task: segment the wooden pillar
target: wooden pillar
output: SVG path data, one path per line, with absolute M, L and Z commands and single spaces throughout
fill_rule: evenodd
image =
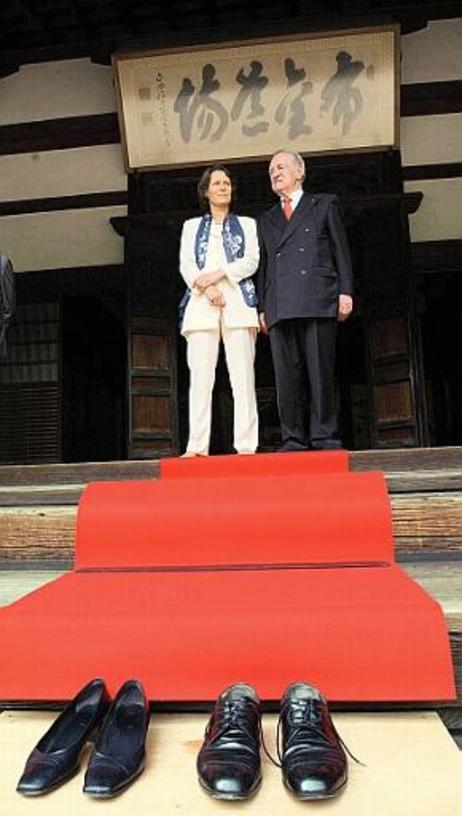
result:
M 176 455 L 179 451 L 177 397 L 177 321 L 176 317 L 178 237 L 174 228 L 168 227 L 154 215 L 135 215 L 110 219 L 115 230 L 125 238 L 125 260 L 127 271 L 127 358 L 128 362 L 127 393 L 128 405 L 127 458 L 132 459 L 145 459 Z
M 410 247 L 407 216 L 418 208 L 422 195 L 417 193 L 371 196 L 368 202 L 362 201 L 359 216 L 359 229 L 361 233 L 361 296 L 367 360 L 366 364 L 371 448 L 422 446 L 428 444 L 423 384 L 424 380 L 420 347 L 420 335 L 413 292 L 410 281 Z

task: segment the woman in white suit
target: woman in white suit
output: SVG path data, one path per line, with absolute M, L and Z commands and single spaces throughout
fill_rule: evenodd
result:
M 190 373 L 189 412 L 189 439 L 185 456 L 208 455 L 210 437 L 212 396 L 220 339 L 223 341 L 234 402 L 234 447 L 238 453 L 254 453 L 258 443 L 258 420 L 255 391 L 254 361 L 256 336 L 258 328 L 255 288 L 251 276 L 258 270 L 259 252 L 255 220 L 235 215 L 231 210 L 235 185 L 226 167 L 212 166 L 204 172 L 198 184 L 199 201 L 206 211 L 205 215 L 187 220 L 183 225 L 180 249 L 180 272 L 188 288 L 182 301 L 185 306 L 181 332 L 188 342 L 187 357 Z

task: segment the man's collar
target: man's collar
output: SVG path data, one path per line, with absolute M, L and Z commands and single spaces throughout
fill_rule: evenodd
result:
M 281 205 L 283 205 L 286 198 L 290 198 L 293 207 L 295 208 L 298 204 L 304 192 L 303 188 L 298 188 L 294 191 L 288 196 L 281 196 Z

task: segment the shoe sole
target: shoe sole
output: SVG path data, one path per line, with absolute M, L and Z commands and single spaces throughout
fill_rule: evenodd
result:
M 256 786 L 244 795 L 240 795 L 229 793 L 220 793 L 208 788 L 202 781 L 199 776 L 198 780 L 200 785 L 200 786 L 204 792 L 206 792 L 211 798 L 219 800 L 236 801 L 240 801 L 247 800 L 253 797 L 258 791 L 262 783 L 261 777 Z

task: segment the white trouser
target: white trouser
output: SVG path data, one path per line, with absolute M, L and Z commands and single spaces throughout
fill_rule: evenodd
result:
M 258 419 L 255 390 L 255 379 L 254 370 L 256 330 L 248 328 L 228 328 L 222 324 L 221 329 L 230 381 L 234 400 L 234 446 L 237 452 L 255 452 L 258 444 Z M 215 330 L 193 331 L 188 334 L 187 360 L 190 371 L 189 414 L 189 426 L 190 430 L 187 451 L 204 455 L 208 455 L 211 427 L 211 414 L 212 396 L 220 339 L 220 329 Z

